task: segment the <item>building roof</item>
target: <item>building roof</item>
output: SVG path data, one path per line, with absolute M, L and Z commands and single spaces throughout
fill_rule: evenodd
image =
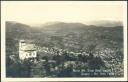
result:
M 36 50 L 36 48 L 34 44 L 26 44 L 26 45 L 22 47 L 22 51 L 23 50 L 25 51 Z
M 19 40 L 19 42 L 24 43 L 34 43 L 34 41 L 32 40 Z

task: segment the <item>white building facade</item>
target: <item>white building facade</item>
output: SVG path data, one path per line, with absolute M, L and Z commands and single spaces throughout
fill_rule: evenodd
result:
M 37 57 L 37 53 L 36 48 L 34 44 L 28 41 L 22 40 L 20 40 L 19 43 L 19 58 L 22 60 L 30 58 L 36 58 Z

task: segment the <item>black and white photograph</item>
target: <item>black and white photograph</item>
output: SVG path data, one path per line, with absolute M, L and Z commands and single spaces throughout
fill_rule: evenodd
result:
M 2 4 L 2 19 L 1 27 L 2 31 L 1 35 L 2 41 L 1 54 L 2 66 L 3 82 L 5 82 L 5 79 L 15 79 L 19 78 L 19 80 L 23 78 L 27 78 L 27 80 L 32 79 L 36 80 L 37 79 L 41 79 L 41 81 L 52 78 L 54 81 L 54 78 L 62 79 L 66 78 L 66 80 L 73 78 L 85 78 L 83 79 L 90 78 L 94 79 L 97 78 L 104 78 L 104 80 L 109 79 L 107 80 L 113 79 L 117 80 L 118 79 L 126 80 L 127 74 L 127 64 L 126 66 L 127 60 L 127 49 L 126 44 L 127 46 L 126 34 L 127 30 L 126 21 L 126 12 L 125 14 L 127 3 L 124 1 L 111 2 L 111 1 L 106 2 L 94 1 L 16 1 L 4 1 L 0 4 Z

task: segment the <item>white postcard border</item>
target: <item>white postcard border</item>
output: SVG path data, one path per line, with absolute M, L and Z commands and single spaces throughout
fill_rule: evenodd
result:
M 126 81 L 127 79 L 127 2 L 125 1 L 113 1 L 115 2 L 109 1 L 108 2 L 102 1 L 86 1 L 86 4 L 101 4 L 110 5 L 110 4 L 114 5 L 123 4 L 124 10 L 124 21 L 123 19 L 124 27 L 124 77 L 122 78 L 114 78 L 110 77 L 104 78 L 85 78 L 87 77 L 83 78 L 6 78 L 6 70 L 5 72 L 6 67 L 5 62 L 6 64 L 5 57 L 5 29 L 6 13 L 6 3 L 9 3 L 7 2 L 11 3 L 15 2 L 16 4 L 16 1 L 10 1 L 12 2 L 6 1 L 2 1 L 1 4 L 1 12 L 2 10 L 1 17 L 1 78 L 2 82 L 9 81 L 31 81 L 29 82 L 34 81 Z M 69 2 L 71 4 L 75 3 L 75 1 L 71 2 L 73 1 L 55 1 L 58 3 Z M 37 2 L 33 1 L 24 1 L 25 4 L 26 2 L 33 3 L 38 3 L 39 5 L 40 1 Z M 82 2 L 84 1 L 77 1 L 77 3 L 79 3 L 83 4 Z M 45 1 L 44 3 L 49 3 L 49 1 Z M 52 2 L 51 0 L 50 2 Z

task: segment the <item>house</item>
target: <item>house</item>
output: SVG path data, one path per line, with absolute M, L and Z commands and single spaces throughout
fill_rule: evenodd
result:
M 19 43 L 19 58 L 22 60 L 29 58 L 36 58 L 37 57 L 37 53 L 36 49 L 35 44 L 32 43 L 32 41 L 26 40 L 20 40 Z

